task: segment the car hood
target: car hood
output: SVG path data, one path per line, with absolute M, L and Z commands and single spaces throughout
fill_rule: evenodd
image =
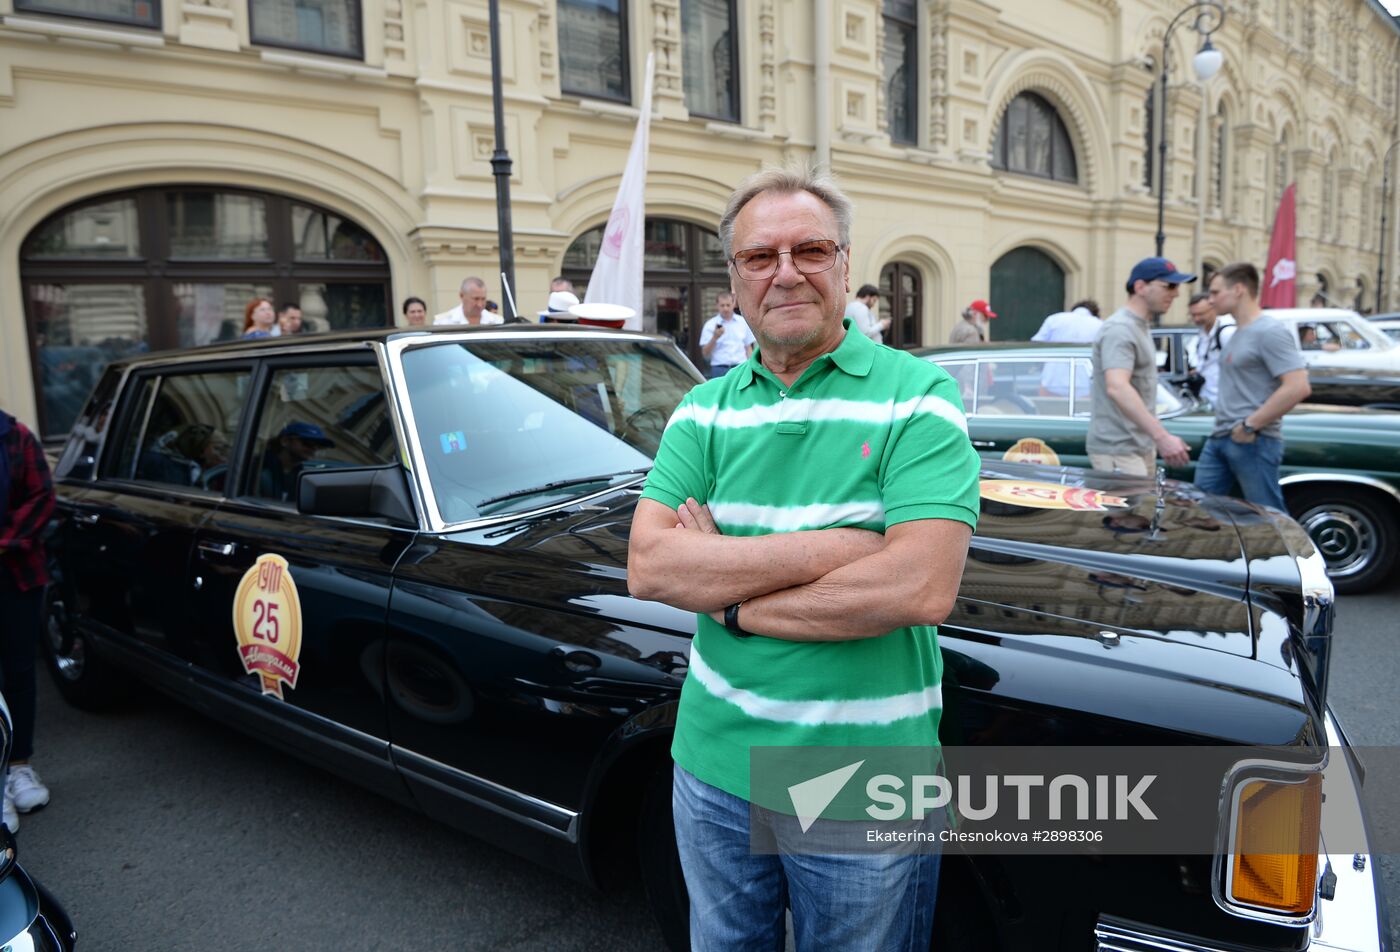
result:
M 1020 463 L 984 461 L 982 513 L 967 561 L 957 604 L 946 626 L 1091 641 L 1143 639 L 1243 658 L 1256 658 L 1289 670 L 1292 661 L 1276 642 L 1286 638 L 1287 624 L 1248 599 L 1251 564 L 1288 556 L 1287 546 L 1259 511 L 1235 500 L 1204 495 L 1191 484 Z M 627 539 L 639 491 L 631 488 L 511 525 L 455 533 L 444 538 L 498 553 L 520 597 L 685 633 L 694 632 L 694 615 L 656 603 L 633 600 L 626 591 Z M 1242 519 L 1251 528 L 1248 537 L 1240 533 Z M 532 559 L 519 559 L 520 549 L 529 549 Z

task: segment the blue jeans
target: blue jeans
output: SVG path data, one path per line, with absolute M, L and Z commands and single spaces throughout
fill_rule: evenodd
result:
M 1207 439 L 1196 468 L 1194 481 L 1205 492 L 1222 495 L 1229 494 L 1237 481 L 1245 500 L 1287 512 L 1279 482 L 1284 443 L 1280 438 L 1260 436 L 1251 444 L 1239 444 L 1226 435 Z
M 720 950 L 783 950 L 785 943 L 785 907 L 792 907 L 797 952 L 838 949 L 847 952 L 927 952 L 930 945 L 940 857 L 936 852 L 882 853 L 831 856 L 754 854 L 750 840 L 750 803 L 704 783 L 676 765 L 672 801 L 677 844 L 690 900 L 690 933 L 693 952 Z
M 711 364 L 708 369 L 707 376 L 710 379 L 715 379 L 723 376 L 736 365 L 730 364 L 718 364 L 720 365 Z

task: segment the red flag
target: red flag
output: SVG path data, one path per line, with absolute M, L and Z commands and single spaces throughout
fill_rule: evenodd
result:
M 1296 275 L 1297 271 L 1295 251 L 1296 214 L 1295 209 L 1295 184 L 1289 184 L 1283 193 L 1277 213 L 1269 249 L 1267 270 L 1263 276 L 1263 286 L 1260 304 L 1266 308 L 1291 308 L 1296 306 Z

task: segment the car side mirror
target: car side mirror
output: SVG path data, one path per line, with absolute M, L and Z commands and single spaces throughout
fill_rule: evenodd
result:
M 417 522 L 405 471 L 402 465 L 395 463 L 378 466 L 348 467 L 301 472 L 297 488 L 297 507 L 299 512 L 311 515 L 351 517 L 378 517 L 397 525 L 416 526 Z

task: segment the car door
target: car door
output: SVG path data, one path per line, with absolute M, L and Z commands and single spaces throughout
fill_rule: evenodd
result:
M 198 530 L 192 555 L 190 587 L 200 627 L 192 658 L 231 713 L 264 738 L 393 797 L 405 797 L 390 762 L 383 696 L 384 632 L 394 565 L 413 540 L 417 527 L 391 525 L 387 521 L 304 515 L 295 506 L 297 479 L 302 472 L 339 467 L 397 463 L 400 458 L 385 389 L 373 354 L 268 359 L 258 373 L 256 409 L 240 449 L 234 491 Z
M 192 628 L 185 582 L 193 535 L 222 499 L 231 437 L 236 433 L 252 380 L 252 363 L 248 362 L 158 369 L 132 374 L 118 409 L 115 434 L 106 440 L 96 477 L 85 492 L 72 501 L 69 528 L 65 536 L 64 568 L 71 604 L 67 607 L 74 622 L 130 651 L 153 650 L 167 660 L 189 660 Z

